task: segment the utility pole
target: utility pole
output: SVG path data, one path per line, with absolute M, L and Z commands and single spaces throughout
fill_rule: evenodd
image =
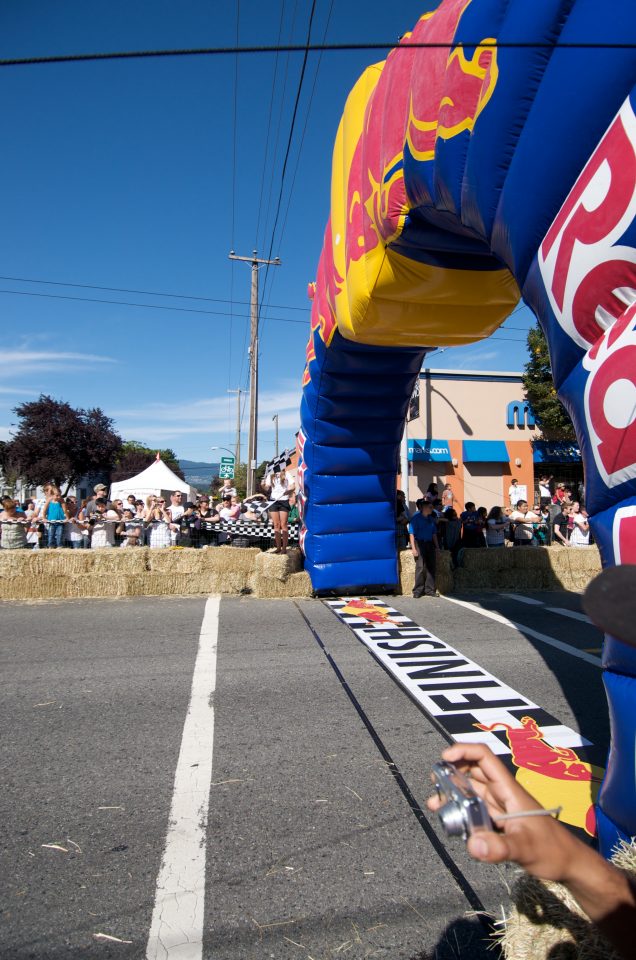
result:
M 247 497 L 255 494 L 255 477 L 257 462 L 257 430 L 258 408 L 258 325 L 259 321 L 258 306 L 258 272 L 259 266 L 266 265 L 280 266 L 281 262 L 278 257 L 271 260 L 258 258 L 256 249 L 250 258 L 236 255 L 234 251 L 230 251 L 229 259 L 239 261 L 251 263 L 250 334 L 250 411 L 248 441 L 247 470 Z
M 238 470 L 240 464 L 241 450 L 241 395 L 243 392 L 241 388 L 235 390 L 229 389 L 226 391 L 230 394 L 237 394 L 237 410 L 236 433 L 235 464 L 235 470 Z
M 278 434 L 279 426 L 279 415 L 275 414 L 272 418 L 272 420 L 275 424 L 275 455 L 277 458 L 279 451 L 279 432 Z

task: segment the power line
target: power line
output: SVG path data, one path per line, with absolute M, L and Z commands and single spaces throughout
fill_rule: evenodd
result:
M 320 53 L 317 64 L 311 91 L 309 98 L 305 119 L 299 145 L 293 174 L 288 196 L 279 242 L 281 246 L 285 232 L 297 175 L 312 105 L 315 92 L 322 59 L 322 53 Z M 332 15 L 334 0 L 331 0 L 323 34 L 323 44 L 326 39 Z M 265 325 L 263 321 L 263 330 Z
M 257 217 L 255 249 L 259 249 L 260 235 L 261 210 L 262 212 L 264 186 L 269 152 L 269 146 L 272 121 L 273 108 L 279 64 L 279 55 L 277 54 L 275 59 L 273 80 L 271 88 L 264 156 L 260 186 L 258 212 Z M 278 32 L 278 44 L 281 40 L 286 0 L 282 0 Z
M 202 302 L 249 305 L 249 301 L 238 300 L 223 298 L 215 298 L 147 290 L 95 285 L 91 284 L 47 280 L 24 277 L 0 276 L 0 280 L 58 286 L 122 293 L 153 296 L 177 299 L 194 300 Z M 284 305 L 280 304 L 269 304 L 272 308 L 306 312 L 310 312 L 310 308 Z
M 279 192 L 267 259 L 271 260 L 277 226 L 279 219 L 288 161 L 291 148 L 300 98 L 302 90 L 308 57 L 308 50 L 306 49 L 303 57 L 290 126 L 287 143 L 281 175 Z M 306 46 L 309 44 L 317 0 L 313 0 L 308 21 Z M 265 298 L 269 269 L 269 262 L 266 267 L 261 305 Z
M 300 73 L 296 95 L 282 170 L 280 188 L 268 254 L 270 260 L 274 244 L 275 235 L 279 217 L 286 172 L 293 136 L 300 98 L 302 90 L 308 57 L 308 49 L 306 49 L 304 55 Z M 309 42 L 316 5 L 316 0 L 313 0 L 309 18 L 307 33 L 307 46 Z M 266 272 L 265 283 L 267 280 L 267 275 L 268 271 L 266 267 Z
M 231 247 L 234 248 L 235 234 L 236 183 L 237 133 L 237 111 L 239 66 L 239 59 L 238 54 L 235 58 L 233 101 L 233 147 L 231 225 Z M 229 389 L 232 378 L 232 342 L 234 311 L 234 264 L 232 264 L 230 280 L 230 297 L 232 302 L 231 309 L 228 350 L 228 421 L 230 409 L 230 394 Z M 240 0 L 237 0 L 236 27 L 236 46 L 239 42 L 240 15 Z
M 128 306 L 138 308 L 178 312 L 184 312 L 216 316 L 238 316 L 248 318 L 247 314 L 234 314 L 228 311 L 218 311 L 153 304 L 135 303 L 124 301 L 82 297 L 54 294 L 41 293 L 32 291 L 20 291 L 0 289 L 0 294 L 4 294 L 74 301 Z M 272 317 L 267 318 L 273 321 L 307 325 L 307 320 L 296 320 L 292 318 Z
M 569 42 L 565 41 L 543 42 L 507 41 L 492 43 L 484 42 L 483 38 L 472 42 L 395 42 L 320 44 L 301 44 L 184 48 L 38 56 L 0 59 L 0 67 L 136 59 L 195 56 L 208 56 L 264 54 L 287 52 L 292 53 L 365 51 L 395 49 L 476 49 L 540 49 L 553 50 L 557 49 L 580 50 L 630 50 L 636 48 L 636 43 L 620 42 Z

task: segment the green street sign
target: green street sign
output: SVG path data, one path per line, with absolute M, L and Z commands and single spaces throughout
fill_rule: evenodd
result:
M 223 465 L 229 465 L 234 466 L 235 461 L 235 457 L 233 456 L 225 456 L 220 458 L 220 464 Z
M 219 479 L 234 479 L 234 462 L 230 463 L 221 463 L 219 471 Z

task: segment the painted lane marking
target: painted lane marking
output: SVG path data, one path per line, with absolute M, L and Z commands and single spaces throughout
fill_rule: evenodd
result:
M 545 605 L 544 602 L 535 599 L 512 593 L 502 593 L 500 596 L 530 605 L 544 606 L 547 611 L 584 622 L 592 625 L 592 621 L 585 614 L 565 608 L 549 606 Z
M 487 610 L 471 603 L 447 596 L 443 596 L 444 600 L 456 604 L 509 627 L 572 656 L 598 667 L 602 666 L 601 659 L 558 640 L 552 637 L 521 624 L 493 611 Z
M 502 593 L 501 596 L 513 600 L 531 605 L 543 606 L 543 602 L 535 599 L 513 593 Z
M 588 616 L 580 612 L 558 607 L 546 606 L 545 609 L 551 612 L 591 625 L 593 623 Z
M 213 698 L 216 682 L 216 667 L 220 597 L 210 597 L 206 602 L 192 682 L 190 700 L 184 725 L 179 757 L 176 770 L 165 849 L 157 881 L 154 906 L 145 960 L 198 960 L 202 959 L 206 850 L 206 833 L 212 769 L 214 718 Z

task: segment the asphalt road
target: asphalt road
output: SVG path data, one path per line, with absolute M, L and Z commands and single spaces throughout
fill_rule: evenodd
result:
M 484 929 L 472 911 L 476 903 L 499 915 L 507 902 L 506 871 L 471 863 L 460 842 L 444 839 L 430 816 L 422 824 L 416 808 L 428 795 L 428 772 L 445 744 L 440 734 L 333 613 L 319 601 L 223 599 L 202 682 L 213 684 L 198 705 L 214 717 L 209 809 L 179 821 L 173 799 L 176 766 L 196 768 L 181 742 L 191 696 L 206 599 L 149 599 L 6 604 L 0 606 L 0 702 L 2 791 L 0 800 L 2 960 L 166 957 L 170 960 L 239 960 L 253 958 L 436 960 L 493 958 L 483 943 Z M 581 615 L 579 596 L 560 593 L 526 597 L 488 595 L 465 606 L 443 599 L 392 599 L 395 606 L 592 741 L 602 763 L 608 743 L 607 713 L 598 663 L 602 637 Z M 194 903 L 203 923 L 202 948 L 187 942 L 169 948 L 151 934 L 161 863 L 168 872 L 175 849 L 186 877 L 196 859 L 195 846 L 204 852 L 205 884 L 188 899 L 181 878 L 170 909 Z M 518 627 L 486 617 L 483 611 L 502 615 Z

